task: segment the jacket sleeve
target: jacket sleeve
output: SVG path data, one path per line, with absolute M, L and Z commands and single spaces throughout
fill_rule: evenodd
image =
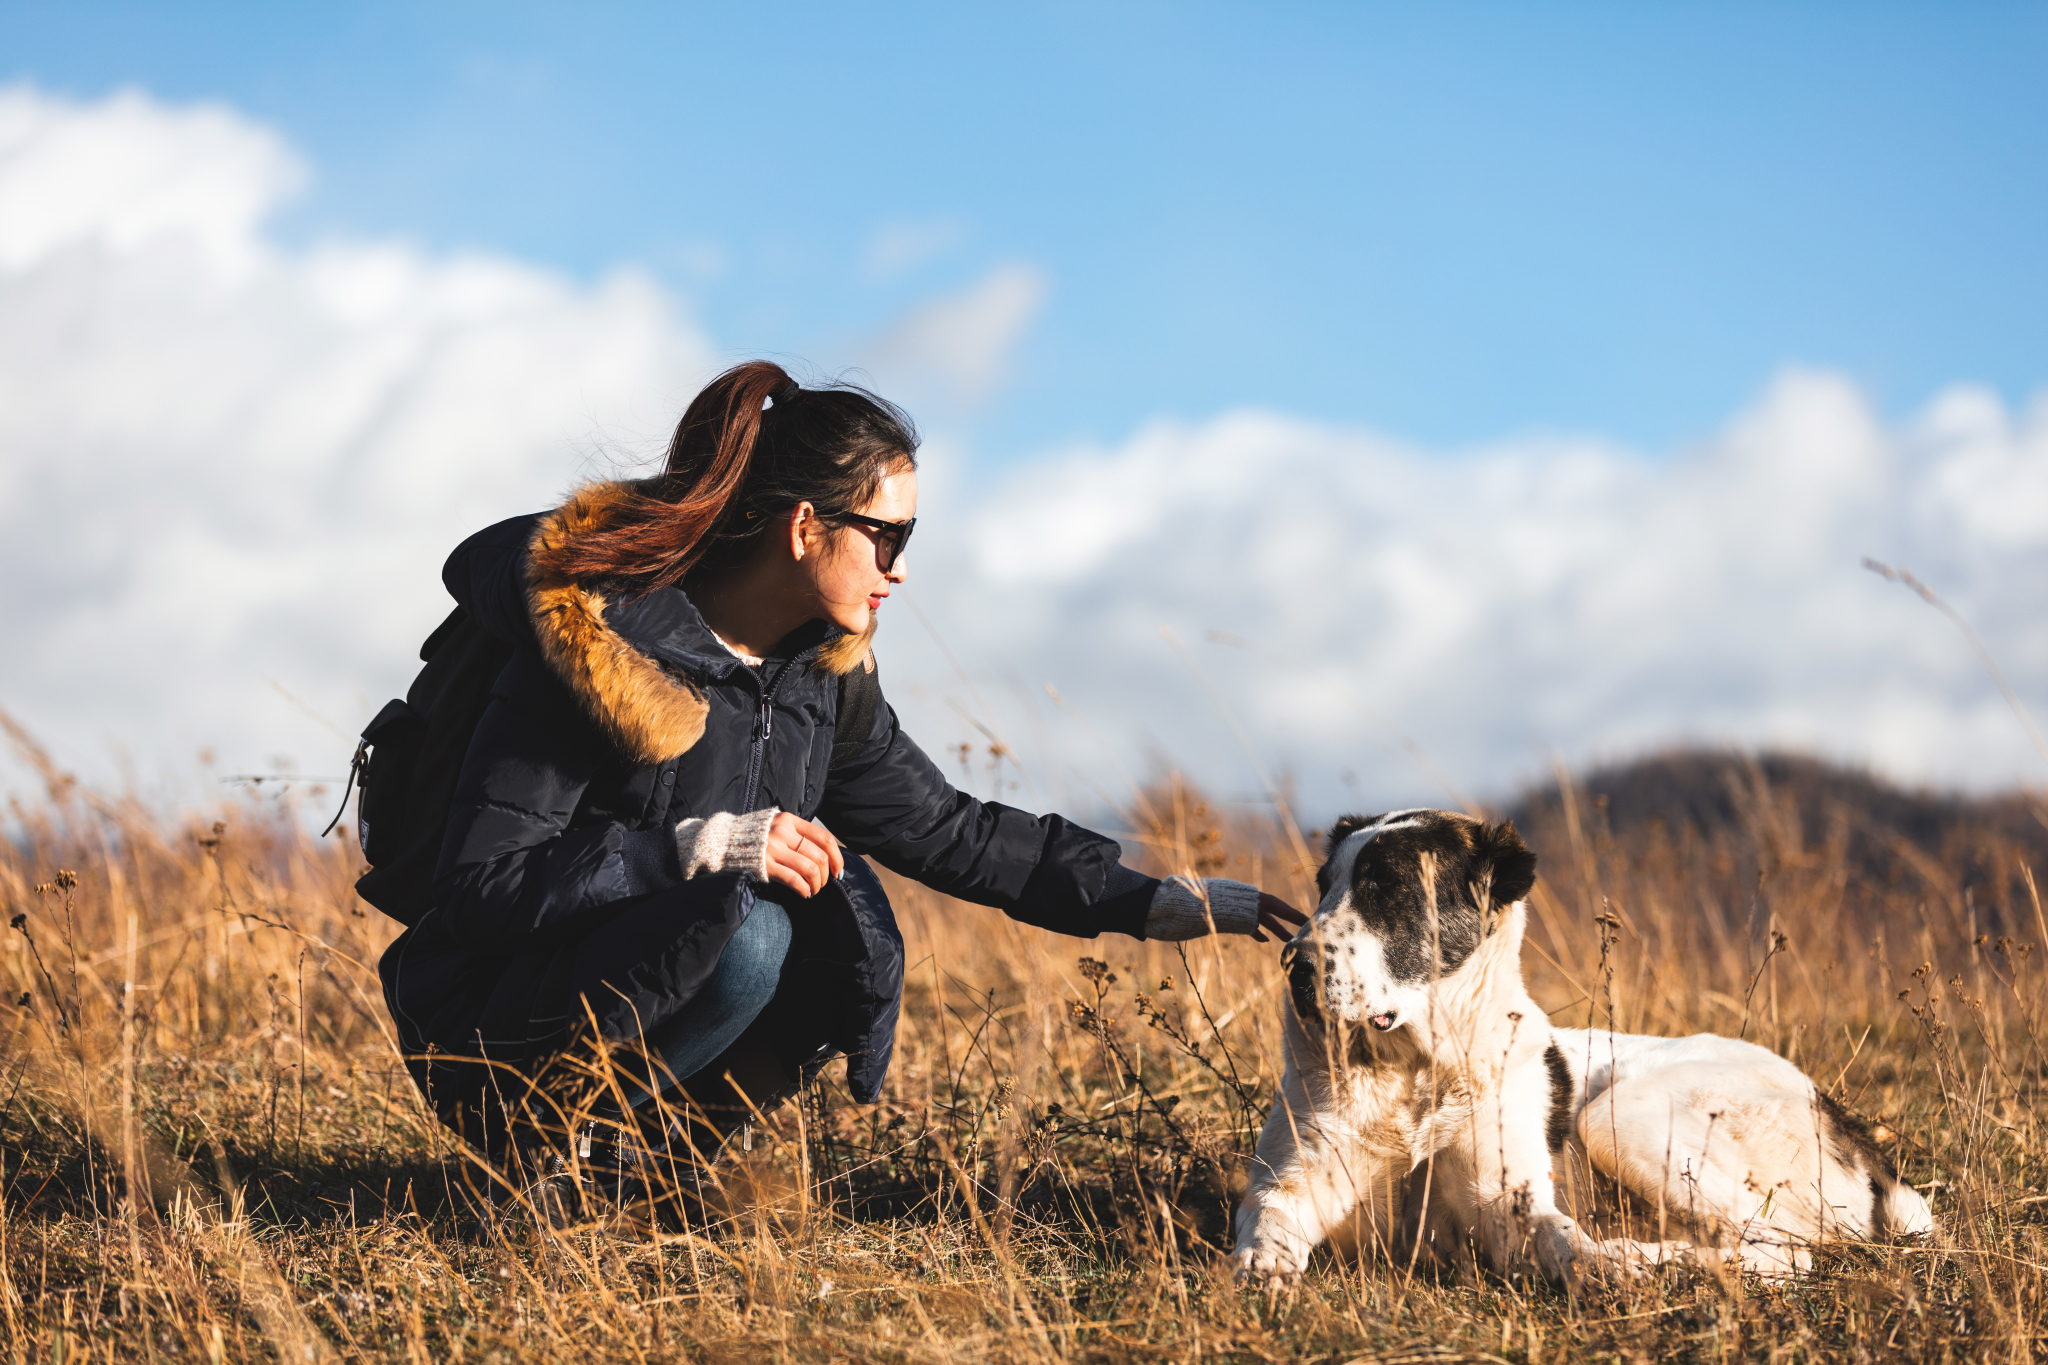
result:
M 851 848 L 947 895 L 1000 909 L 1022 922 L 1076 936 L 1093 937 L 1105 930 L 1140 936 L 1157 880 L 1123 867 L 1118 843 L 1056 815 L 1037 816 L 999 803 L 983 802 L 953 788 L 930 758 L 902 730 L 892 707 L 882 704 L 866 747 L 830 774 L 819 818 Z
M 617 761 L 610 746 L 583 720 L 572 698 L 537 657 L 521 650 L 506 667 L 471 741 L 453 798 L 436 877 L 437 908 L 446 929 L 462 946 L 492 954 L 518 950 L 527 939 L 591 908 L 670 887 L 684 880 L 675 835 L 668 827 L 634 831 L 617 822 L 599 822 L 571 831 L 567 828 L 598 763 Z

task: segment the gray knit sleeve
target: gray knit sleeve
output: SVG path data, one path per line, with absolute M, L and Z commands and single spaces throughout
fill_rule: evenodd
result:
M 1260 891 L 1256 886 L 1219 878 L 1194 879 L 1178 876 L 1162 881 L 1153 897 L 1145 924 L 1145 938 L 1178 941 L 1207 936 L 1212 931 L 1220 933 L 1250 934 L 1257 928 Z
M 685 819 L 675 827 L 676 843 L 685 878 L 695 877 L 701 873 L 743 872 L 757 882 L 767 882 L 767 832 L 779 809 L 768 808 L 740 815 L 724 812 L 704 818 Z

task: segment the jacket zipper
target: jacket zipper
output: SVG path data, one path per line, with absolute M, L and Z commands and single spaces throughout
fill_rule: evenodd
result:
M 750 757 L 745 800 L 740 813 L 748 813 L 754 810 L 764 769 L 765 752 L 772 729 L 772 705 L 775 694 L 795 660 L 785 662 L 762 693 Z

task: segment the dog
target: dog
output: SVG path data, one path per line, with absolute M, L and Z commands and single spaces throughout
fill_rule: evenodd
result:
M 1539 1275 L 1555 1284 L 1639 1274 L 1660 1263 L 1689 1260 L 1781 1276 L 1803 1268 L 1825 1238 L 1931 1237 L 1936 1227 L 1928 1206 L 1851 1116 L 1794 1066 L 1760 1046 L 1711 1034 L 1665 1038 L 1554 1028 L 1524 987 L 1519 962 L 1537 859 L 1509 823 L 1490 824 L 1452 812 L 1417 809 L 1340 820 L 1329 833 L 1317 911 L 1286 949 L 1285 1073 L 1235 1219 L 1234 1263 L 1239 1277 L 1271 1282 L 1297 1276 L 1324 1241 L 1387 1254 L 1399 1264 L 1476 1257 L 1502 1276 Z M 1657 1235 L 1593 1237 L 1581 1226 L 1609 1213 Z

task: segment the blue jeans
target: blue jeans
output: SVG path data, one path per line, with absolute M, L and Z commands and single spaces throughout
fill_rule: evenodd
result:
M 678 1013 L 645 1033 L 647 1051 L 660 1058 L 668 1071 L 661 1079 L 664 1086 L 688 1079 L 721 1055 L 759 1017 L 775 995 L 794 934 L 788 910 L 771 900 L 757 899 L 750 913 L 727 943 L 710 977 Z M 651 1097 L 642 1090 L 632 1101 L 636 1107 Z

